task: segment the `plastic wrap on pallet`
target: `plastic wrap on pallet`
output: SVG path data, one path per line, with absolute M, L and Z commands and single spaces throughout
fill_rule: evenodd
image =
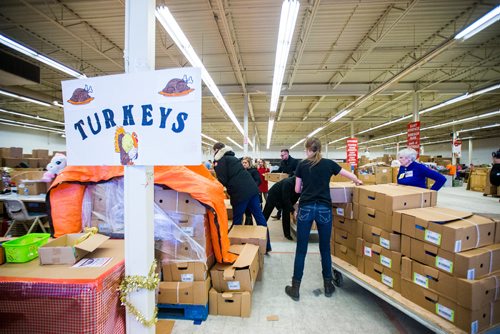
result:
M 0 332 L 5 334 L 32 333 L 64 333 L 68 334 L 79 333 L 99 333 L 108 334 L 125 333 L 125 308 L 120 304 L 118 288 L 124 274 L 124 263 L 122 262 L 111 269 L 99 279 L 95 280 L 43 281 L 0 281 Z

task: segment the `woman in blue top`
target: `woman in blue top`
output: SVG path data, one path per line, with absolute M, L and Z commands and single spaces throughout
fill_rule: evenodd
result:
M 318 138 L 313 137 L 306 139 L 305 148 L 307 158 L 299 163 L 295 172 L 296 178 L 295 191 L 300 194 L 299 206 L 297 216 L 297 242 L 292 282 L 292 286 L 286 286 L 285 291 L 293 300 L 298 301 L 300 285 L 303 274 L 304 265 L 312 222 L 316 221 L 319 238 L 319 244 L 324 282 L 325 296 L 331 297 L 335 289 L 333 284 L 332 267 L 330 248 L 330 241 L 332 229 L 332 208 L 329 185 L 331 176 L 339 174 L 350 179 L 358 185 L 363 184 L 355 175 L 341 168 L 338 164 L 331 160 L 322 158 L 321 151 L 321 143 Z
M 398 155 L 398 159 L 401 164 L 398 174 L 397 181 L 398 184 L 418 187 L 427 188 L 426 179 L 429 178 L 434 180 L 435 182 L 431 188 L 431 190 L 435 190 L 437 191 L 445 184 L 446 180 L 445 176 L 416 161 L 417 153 L 413 148 L 407 148 L 400 151 Z

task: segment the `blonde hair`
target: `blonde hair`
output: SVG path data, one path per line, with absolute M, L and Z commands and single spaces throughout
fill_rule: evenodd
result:
M 319 162 L 322 158 L 321 151 L 321 141 L 316 137 L 310 137 L 305 141 L 304 145 L 305 149 L 310 151 L 314 153 L 309 157 L 306 159 L 310 162 L 311 166 L 313 166 L 319 163 Z
M 247 161 L 249 165 L 249 167 L 253 167 L 253 160 L 252 158 L 247 156 L 248 157 L 243 157 L 242 160 Z
M 263 167 L 266 168 L 267 168 L 267 164 L 265 160 L 263 159 L 258 159 L 258 162 L 261 161 L 263 162 Z

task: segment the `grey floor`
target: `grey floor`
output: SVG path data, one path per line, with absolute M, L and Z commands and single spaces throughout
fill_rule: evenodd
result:
M 322 292 L 322 278 L 319 251 L 317 242 L 310 242 L 301 289 L 300 302 L 293 302 L 284 292 L 285 285 L 289 284 L 292 275 L 295 246 L 295 242 L 284 239 L 282 235 L 281 221 L 274 221 L 270 218 L 269 224 L 273 250 L 270 256 L 266 256 L 263 280 L 255 285 L 252 300 L 252 312 L 250 318 L 244 318 L 221 316 L 210 316 L 200 325 L 193 325 L 193 321 L 176 321 L 172 333 L 212 333 L 223 334 L 264 333 L 280 334 L 309 333 L 393 333 L 432 333 L 432 332 L 398 310 L 348 279 L 344 278 L 344 286 L 337 289 L 332 298 L 326 298 Z M 444 188 L 439 191 L 438 206 L 488 214 L 500 218 L 500 205 L 499 198 L 483 197 L 481 193 L 468 191 L 463 188 Z M 275 321 L 266 320 L 269 315 L 276 315 L 279 320 Z

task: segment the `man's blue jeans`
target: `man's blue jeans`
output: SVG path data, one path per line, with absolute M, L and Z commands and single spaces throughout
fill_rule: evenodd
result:
M 307 252 L 310 233 L 313 221 L 316 221 L 319 237 L 319 246 L 321 257 L 323 279 L 332 279 L 332 264 L 330 250 L 330 242 L 332 230 L 332 211 L 331 207 L 321 203 L 315 203 L 313 204 L 299 205 L 299 209 L 297 215 L 297 244 L 295 258 L 293 279 L 301 282 L 303 274 L 305 259 Z

